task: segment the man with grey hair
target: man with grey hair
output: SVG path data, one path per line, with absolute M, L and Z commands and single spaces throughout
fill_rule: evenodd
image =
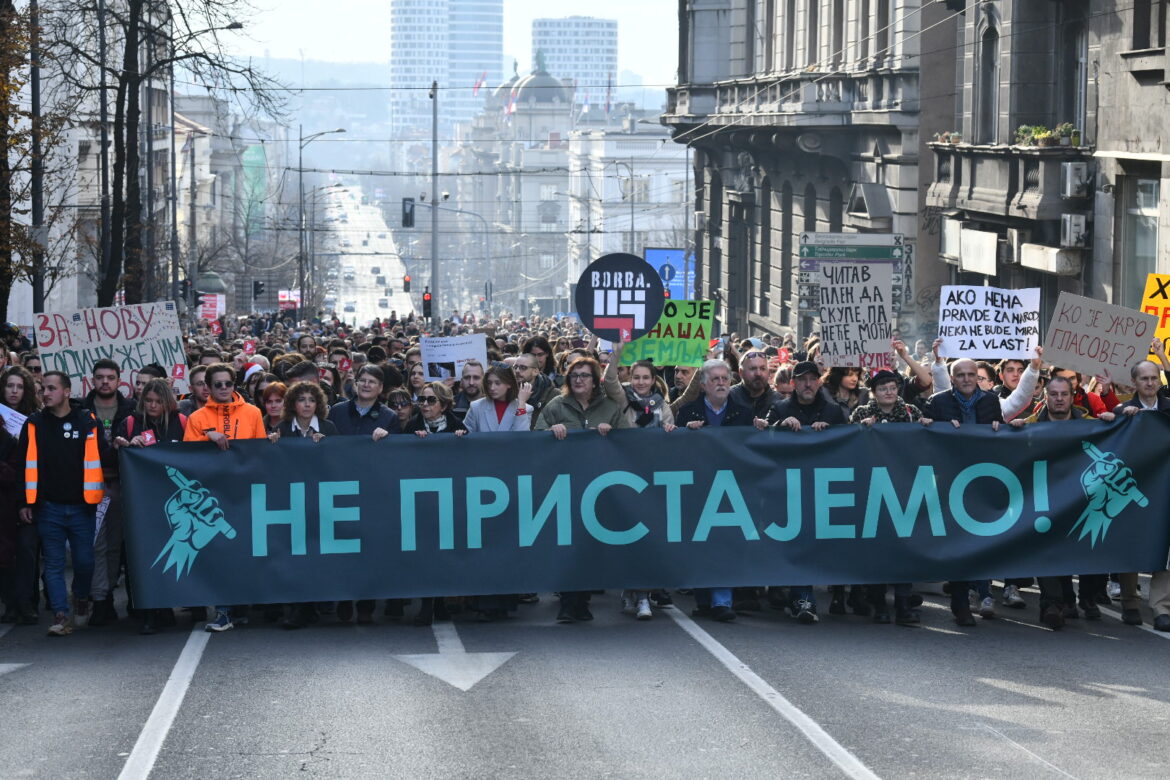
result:
M 1162 384 L 1162 377 L 1157 365 L 1144 359 L 1131 368 L 1131 377 L 1136 393 L 1133 398 L 1117 406 L 1114 410 L 1115 415 L 1130 417 L 1147 411 L 1170 416 L 1170 400 L 1159 394 Z M 1149 603 L 1154 613 L 1154 630 L 1170 633 L 1170 571 L 1153 572 L 1149 590 Z M 1136 573 L 1124 573 L 1119 575 L 1122 593 L 1123 621 L 1131 625 L 1141 625 L 1142 620 L 1138 604 L 1140 593 L 1138 586 L 1138 577 Z
M 750 426 L 754 425 L 754 414 L 751 408 L 735 401 L 729 397 L 731 386 L 731 372 L 728 364 L 719 358 L 705 361 L 700 371 L 701 397 L 681 407 L 676 414 L 676 425 L 694 430 L 705 427 Z M 710 617 L 721 622 L 727 622 L 735 619 L 736 615 L 732 607 L 732 588 L 727 588 L 695 589 L 696 614 Z
M 936 392 L 928 400 L 923 411 L 922 424 L 928 426 L 937 421 L 948 421 L 957 429 L 963 424 L 988 424 L 996 431 L 1004 420 L 999 398 L 995 393 L 984 391 L 978 387 L 978 371 L 975 361 L 964 357 L 950 365 L 951 389 Z M 994 617 L 994 609 L 989 582 L 951 581 L 950 586 L 951 608 L 957 625 L 974 628 L 975 622 L 968 596 L 969 591 L 973 586 L 979 591 L 980 613 L 984 618 Z

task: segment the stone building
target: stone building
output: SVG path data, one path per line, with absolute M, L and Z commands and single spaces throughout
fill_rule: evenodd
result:
M 778 333 L 793 330 L 804 336 L 816 328 L 808 298 L 801 299 L 798 247 L 802 231 L 903 233 L 911 252 L 900 277 L 901 326 L 907 337 L 919 329 L 916 294 L 921 285 L 933 283 L 937 270 L 912 256 L 920 241 L 919 201 L 928 180 L 919 176 L 923 116 L 948 116 L 948 96 L 920 97 L 920 76 L 935 51 L 951 44 L 946 20 L 956 15 L 941 4 L 907 0 L 681 0 L 680 7 L 679 86 L 670 90 L 664 123 L 673 129 L 675 140 L 694 149 L 697 283 L 700 295 L 717 300 L 718 317 L 725 331 Z M 944 77 L 953 54 L 940 59 Z

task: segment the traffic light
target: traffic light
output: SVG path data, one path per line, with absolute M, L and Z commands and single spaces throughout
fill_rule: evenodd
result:
M 191 281 L 188 279 L 179 280 L 178 287 L 178 297 L 182 300 L 188 300 L 189 302 L 191 291 Z
M 409 274 L 406 274 L 403 279 L 403 289 L 405 293 L 409 293 L 411 288 L 411 278 Z
M 423 318 L 432 318 L 432 296 L 428 288 L 424 291 L 423 298 Z
M 257 300 L 264 294 L 265 288 L 265 284 L 263 281 L 253 280 L 252 285 L 252 294 L 253 300 Z
M 664 287 L 664 298 L 666 299 L 670 299 L 671 295 L 669 288 Z
M 481 311 L 486 310 L 486 300 L 484 296 L 479 296 L 479 307 Z
M 411 197 L 404 197 L 402 200 L 402 228 L 413 228 L 415 215 L 415 199 Z

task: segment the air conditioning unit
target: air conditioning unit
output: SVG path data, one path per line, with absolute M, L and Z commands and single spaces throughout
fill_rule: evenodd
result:
M 706 212 L 702 211 L 694 211 L 694 223 L 696 230 L 705 231 L 707 227 L 708 220 Z
M 1087 162 L 1064 162 L 1061 166 L 1061 193 L 1063 198 L 1079 198 L 1088 196 L 1090 183 Z
M 1071 214 L 1067 213 L 1061 215 L 1061 247 L 1083 248 L 1088 246 L 1087 218 L 1082 214 Z

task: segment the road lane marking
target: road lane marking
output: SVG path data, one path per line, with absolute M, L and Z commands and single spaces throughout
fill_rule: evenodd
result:
M 870 780 L 878 780 L 878 776 L 867 767 L 854 755 L 832 737 L 818 724 L 781 694 L 724 646 L 687 616 L 681 608 L 663 610 L 688 634 L 760 698 L 794 726 L 819 750 L 849 777 Z
M 1025 753 L 1062 776 L 1073 780 L 1077 780 L 1074 776 L 1054 765 L 1021 744 L 1011 739 L 1001 732 L 986 724 L 980 724 L 980 726 L 998 736 Z
M 119 776 L 119 780 L 145 780 L 150 774 L 171 728 L 211 635 L 200 626 L 192 630 L 178 659 Z
M 1158 631 L 1151 626 L 1145 624 L 1143 619 L 1143 624 L 1139 626 L 1133 626 L 1133 628 L 1138 628 L 1160 638 L 1170 640 L 1170 632 L 1162 632 Z M 1119 621 L 1124 622 L 1122 614 L 1114 610 L 1102 606 L 1100 609 L 1101 612 Z
M 454 624 L 447 622 L 435 622 L 432 626 L 438 650 L 438 654 L 400 654 L 392 657 L 466 692 L 513 657 L 517 652 L 503 652 L 467 653 Z

